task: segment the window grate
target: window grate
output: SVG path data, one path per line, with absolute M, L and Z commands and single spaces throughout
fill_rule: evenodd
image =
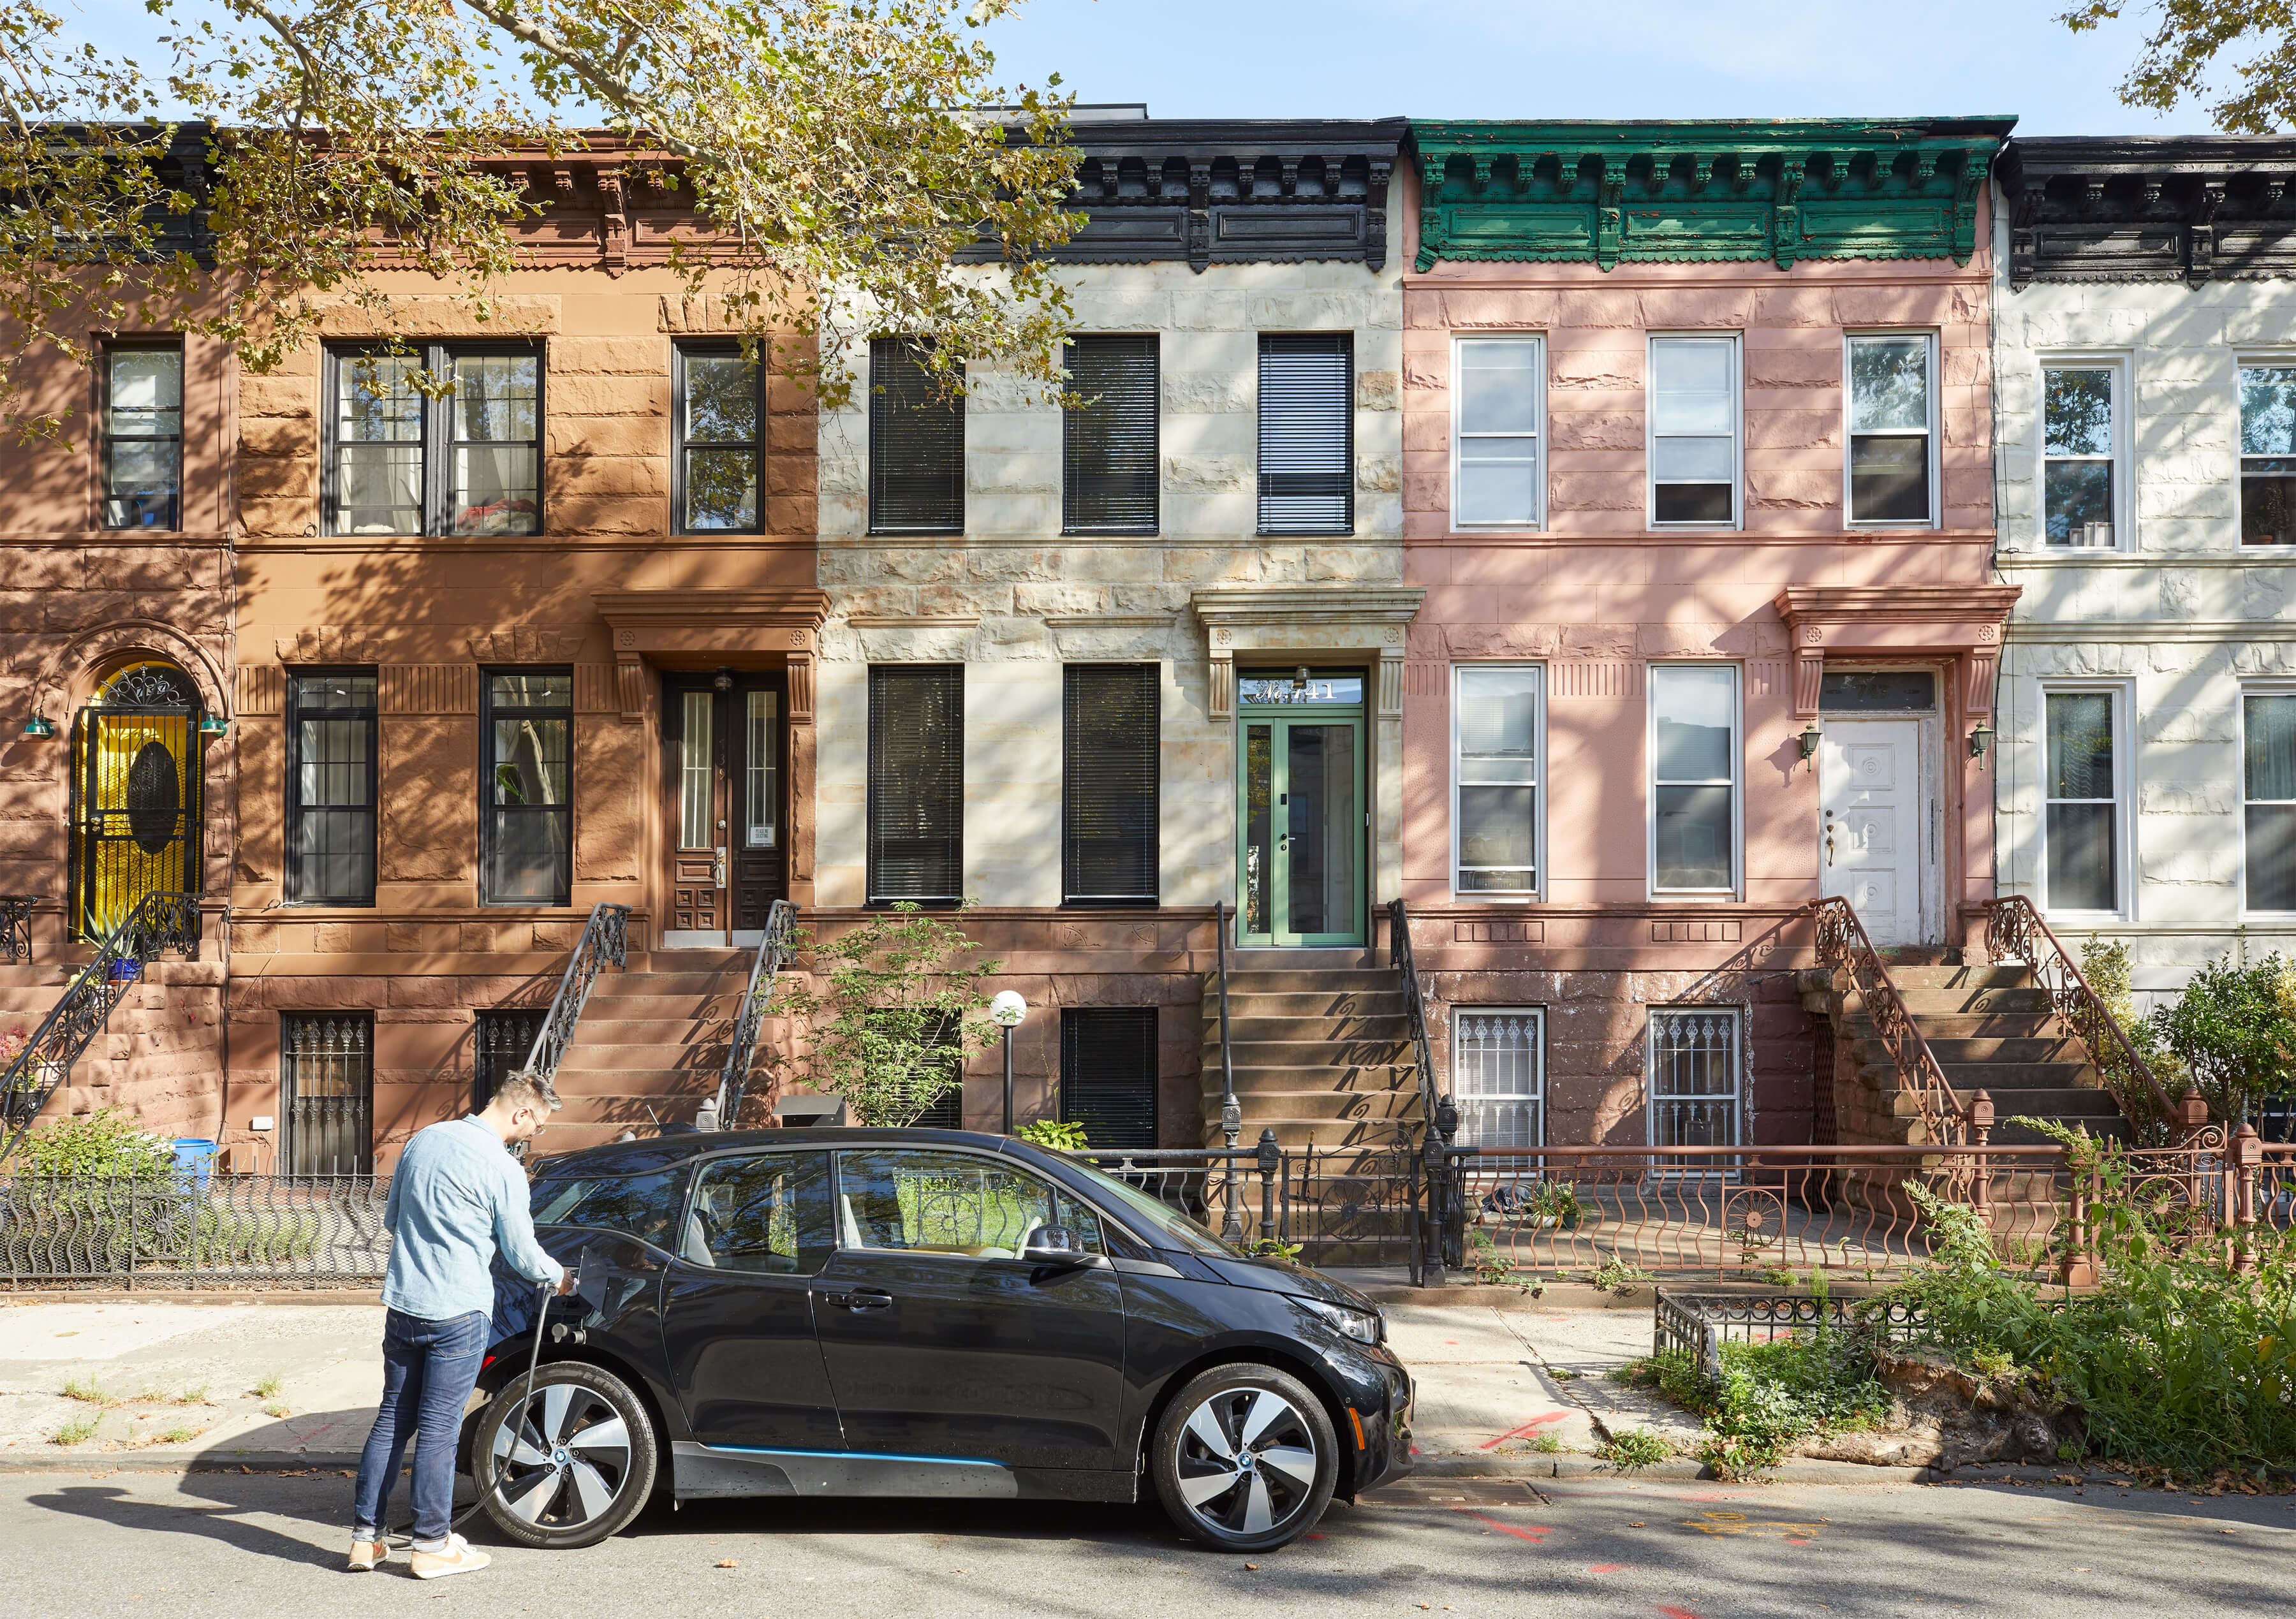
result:
M 871 347 L 869 446 L 870 533 L 963 533 L 965 522 L 964 487 L 965 403 L 964 396 L 927 365 L 920 345 L 911 338 L 873 339 Z
M 1352 335 L 1349 333 L 1261 334 L 1259 366 L 1259 532 L 1269 535 L 1341 535 L 1352 533 Z
M 296 1176 L 373 1173 L 373 1018 L 366 1014 L 282 1015 L 282 1085 L 287 1126 L 286 1172 Z
M 1158 1010 L 1151 1008 L 1069 1008 L 1062 1012 L 1061 1117 L 1084 1127 L 1087 1146 L 1096 1150 L 1151 1149 L 1158 1145 Z
M 964 671 L 962 666 L 872 666 L 869 675 L 869 750 L 867 822 L 868 902 L 873 904 L 901 900 L 955 904 L 962 895 L 964 750 Z
M 1064 671 L 1063 779 L 1063 902 L 1071 904 L 1153 904 L 1158 899 L 1160 665 L 1070 665 Z
M 1739 1110 L 1740 1050 L 1737 1013 L 1726 1008 L 1654 1012 L 1650 1013 L 1651 1079 L 1651 1142 L 1660 1146 L 1736 1146 Z
M 1534 1009 L 1457 1010 L 1455 1014 L 1452 1066 L 1455 1096 L 1461 1117 L 1459 1142 L 1484 1148 L 1535 1148 L 1544 1143 L 1542 1014 Z
M 1070 390 L 1086 402 L 1063 412 L 1063 533 L 1154 535 L 1159 526 L 1159 339 L 1152 336 L 1082 336 L 1070 339 L 1064 356 Z
M 525 1066 L 547 1016 L 546 1009 L 507 1009 L 480 1011 L 476 1014 L 473 1031 L 472 1109 L 484 1109 L 502 1082 Z

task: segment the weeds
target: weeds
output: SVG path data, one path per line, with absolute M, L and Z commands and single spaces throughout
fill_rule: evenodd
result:
M 62 1390 L 63 1397 L 103 1408 L 115 1403 L 114 1398 L 94 1381 L 76 1378 L 66 1381 Z
M 1515 1264 L 1511 1254 L 1500 1251 L 1489 1233 L 1477 1227 L 1468 1232 L 1471 1249 L 1471 1262 L 1481 1284 L 1496 1286 L 1515 1285 L 1518 1281 Z
M 197 1437 L 201 1430 L 185 1423 L 177 1423 L 159 1434 L 152 1443 L 176 1444 L 189 1443 Z
M 75 1446 L 93 1437 L 100 1422 L 100 1416 L 95 1413 L 86 1413 L 74 1419 L 62 1426 L 53 1435 L 52 1443 L 60 1446 Z
M 1542 1433 L 1532 1436 L 1529 1442 L 1529 1449 L 1532 1451 L 1549 1454 L 1561 1452 L 1564 1448 L 1559 1438 L 1552 1434 Z
M 1588 1273 L 1588 1282 L 1599 1290 L 1614 1292 L 1622 1297 L 1631 1296 L 1635 1290 L 1635 1284 L 1656 1280 L 1654 1274 L 1638 1267 L 1623 1263 L 1613 1257 Z
M 266 1400 L 276 1399 L 283 1385 L 283 1374 L 275 1371 L 266 1375 L 255 1384 L 252 1392 L 257 1396 Z
M 1663 1438 L 1647 1427 L 1614 1432 L 1601 1448 L 1600 1455 L 1621 1471 L 1633 1471 L 1667 1460 L 1671 1453 Z
M 287 1419 L 291 1413 L 291 1409 L 283 1402 L 275 1400 L 266 1404 L 262 1409 L 265 1415 L 275 1419 Z

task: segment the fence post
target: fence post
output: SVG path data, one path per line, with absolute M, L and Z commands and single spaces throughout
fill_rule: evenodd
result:
M 1437 1127 L 1444 1147 L 1444 1215 L 1438 1231 L 1441 1263 L 1456 1268 L 1465 1267 L 1465 1198 L 1458 1196 L 1457 1170 L 1453 1164 L 1453 1149 L 1459 1125 L 1459 1113 L 1452 1099 L 1447 1095 L 1439 1100 L 1437 1110 Z
M 1272 1126 L 1264 1126 L 1258 1144 L 1257 1157 L 1261 1181 L 1260 1237 L 1264 1244 L 1274 1243 L 1278 1239 L 1275 1208 L 1276 1177 L 1282 1173 L 1283 1162 L 1280 1148 Z
M 2228 1157 L 2227 1211 L 2232 1227 L 2232 1269 L 2235 1274 L 2248 1274 L 2257 1270 L 2257 1261 L 2250 1247 L 2251 1229 L 2255 1222 L 2256 1194 L 2262 1157 L 2262 1142 L 2252 1124 L 2242 1123 L 2234 1135 Z
M 1995 1108 L 1988 1092 L 1980 1088 L 1973 1096 L 1968 1107 L 1967 1115 L 1972 1146 L 1981 1149 L 1989 1145 L 1989 1134 L 1995 1121 Z M 1990 1204 L 1990 1173 L 1988 1159 L 1980 1154 L 1973 1162 L 1972 1198 L 1972 1206 L 1990 1232 L 1993 1220 Z
M 2177 1122 L 2179 1144 L 2188 1144 L 2194 1137 L 2209 1124 L 2209 1112 L 2207 1100 L 2196 1088 L 2189 1088 L 2179 1101 Z

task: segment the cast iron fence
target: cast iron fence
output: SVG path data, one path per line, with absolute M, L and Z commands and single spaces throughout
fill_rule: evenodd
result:
M 1680 1351 L 1691 1357 L 1709 1378 L 1719 1379 L 1722 1370 L 1721 1344 L 1727 1341 L 1761 1343 L 1814 1331 L 1823 1324 L 1827 1329 L 1857 1329 L 1902 1341 L 1917 1337 L 1922 1327 L 1912 1306 L 1900 1302 L 1830 1296 L 1698 1292 L 1660 1287 L 1653 1303 L 1653 1355 Z
M 376 1176 L 227 1175 L 200 1171 L 176 1171 L 151 1176 L 0 1176 L 0 1285 L 20 1288 L 94 1284 L 166 1288 L 327 1287 L 378 1284 L 389 1262 L 390 1240 L 382 1222 L 389 1180 Z
M 526 1067 L 554 1089 L 556 1072 L 600 970 L 608 963 L 619 969 L 626 962 L 627 924 L 631 906 L 602 903 L 594 905 L 570 957 L 527 1059 Z
M 1070 1155 L 1130 1185 L 1212 1231 L 1233 1233 L 1229 1239 L 1247 1245 L 1285 1245 L 1292 1241 L 1292 1158 L 1278 1144 L 1271 1129 L 1264 1129 L 1257 1149 L 1211 1148 L 1126 1151 L 1083 1149 Z
M 1847 900 L 1836 895 L 1814 904 L 1817 959 L 1830 968 L 1846 970 L 1876 1034 L 1890 1053 L 1898 1074 L 1900 1090 L 1915 1099 L 1927 1141 L 1935 1145 L 1956 1145 L 1969 1139 L 1964 1104 L 1952 1087 L 1855 912 Z
M 31 918 L 39 896 L 29 895 L 0 895 L 0 964 L 29 963 L 33 959 L 33 948 Z

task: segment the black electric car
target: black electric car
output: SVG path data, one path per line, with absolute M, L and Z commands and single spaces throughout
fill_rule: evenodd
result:
M 494 1522 L 513 1541 L 545 1549 L 589 1546 L 627 1525 L 661 1484 L 676 1497 L 943 1497 L 1135 1501 L 1146 1477 L 1178 1527 L 1211 1546 L 1243 1552 L 1280 1546 L 1311 1528 L 1328 1504 L 1408 1471 L 1411 1379 L 1388 1347 L 1379 1307 L 1357 1291 L 1283 1261 L 1249 1257 L 1153 1196 L 1067 1156 L 1002 1137 L 943 1131 L 835 1129 L 693 1134 L 602 1147 L 545 1160 L 534 1173 L 532 1211 L 543 1245 L 580 1271 L 579 1294 L 548 1304 L 539 1372 L 528 1388 L 536 1294 L 506 1287 L 481 1387 L 490 1397 L 468 1430 L 471 1469 Z

